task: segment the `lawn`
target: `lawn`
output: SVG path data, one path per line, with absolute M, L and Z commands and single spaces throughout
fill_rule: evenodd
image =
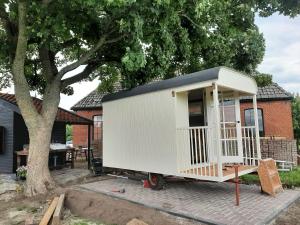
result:
M 291 188 L 296 187 L 300 187 L 300 167 L 298 167 L 293 170 L 294 171 L 284 172 L 279 172 L 279 173 L 281 180 L 282 183 L 284 187 Z M 259 178 L 257 174 L 247 174 L 240 177 L 243 183 L 250 184 L 259 184 Z

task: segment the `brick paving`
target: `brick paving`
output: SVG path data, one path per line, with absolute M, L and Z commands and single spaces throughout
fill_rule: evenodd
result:
M 260 193 L 260 187 L 256 186 L 240 185 L 241 194 L 240 207 L 235 206 L 235 189 L 234 184 L 230 183 L 196 182 L 173 182 L 168 184 L 166 190 L 156 191 L 149 189 L 143 188 L 142 182 L 124 179 L 110 179 L 102 181 L 80 185 L 76 188 L 88 190 L 105 194 L 154 208 L 180 216 L 190 218 L 199 221 L 212 224 L 232 224 L 236 225 L 243 224 L 243 225 L 266 224 L 293 202 L 300 197 L 300 192 L 293 190 L 286 190 L 282 193 L 278 194 L 276 198 Z M 111 190 L 125 188 L 126 193 L 116 193 Z

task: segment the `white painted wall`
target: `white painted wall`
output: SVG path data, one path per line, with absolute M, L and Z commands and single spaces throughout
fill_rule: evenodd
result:
M 244 75 L 229 69 L 222 68 L 219 74 L 219 79 L 187 85 L 186 86 L 138 95 L 111 101 L 103 103 L 103 131 L 103 163 L 105 167 L 110 167 L 172 175 L 178 175 L 177 166 L 176 137 L 176 128 L 184 127 L 188 127 L 188 112 L 187 91 L 200 88 L 208 88 L 206 92 L 206 96 L 207 116 L 208 126 L 216 126 L 214 104 L 212 96 L 212 83 L 215 82 L 222 87 L 229 88 L 240 92 L 251 93 L 256 93 L 257 89 L 256 83 L 250 78 Z M 212 134 L 209 146 L 209 152 L 210 162 L 217 162 L 217 155 L 218 151 L 216 137 Z M 185 156 L 188 158 L 189 153 Z
M 177 159 L 176 152 L 176 139 L 175 97 L 172 97 L 172 90 L 165 90 L 163 91 L 155 92 L 103 103 L 104 114 L 104 123 L 103 127 L 104 131 L 104 143 L 103 162 L 104 166 L 133 170 L 159 173 L 175 175 L 176 171 L 176 163 Z

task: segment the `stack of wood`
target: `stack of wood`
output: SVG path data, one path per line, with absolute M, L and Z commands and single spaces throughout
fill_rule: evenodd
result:
M 40 225 L 61 225 L 61 221 L 63 209 L 65 196 L 64 194 L 61 194 L 60 197 L 55 197 L 48 208 L 39 224 Z

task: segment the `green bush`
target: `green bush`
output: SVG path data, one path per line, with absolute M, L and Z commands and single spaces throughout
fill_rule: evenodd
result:
M 296 187 L 300 187 L 300 167 L 297 167 L 291 171 L 285 172 L 279 172 L 279 175 L 282 183 L 284 187 L 291 188 Z M 257 174 L 247 174 L 240 177 L 242 183 L 249 184 L 259 184 L 259 178 Z

